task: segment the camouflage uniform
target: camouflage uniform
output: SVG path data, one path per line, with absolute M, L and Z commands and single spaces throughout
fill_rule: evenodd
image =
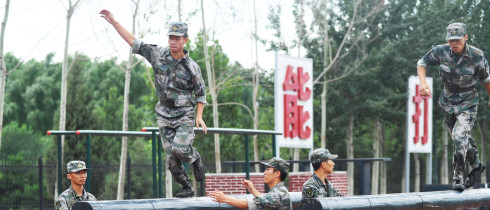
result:
M 465 171 L 465 161 L 469 162 L 472 168 L 477 168 L 480 164 L 476 143 L 470 135 L 470 131 L 474 124 L 476 118 L 478 102 L 478 91 L 474 88 L 478 82 L 484 84 L 490 82 L 489 69 L 488 63 L 482 51 L 466 43 L 462 55 L 458 55 L 453 52 L 449 44 L 439 45 L 435 47 L 416 63 L 420 66 L 439 66 L 439 75 L 444 85 L 444 89 L 439 98 L 438 104 L 445 110 L 445 122 L 450 132 L 454 147 L 453 163 L 454 173 L 453 180 L 463 181 L 463 171 Z M 448 26 L 447 31 L 447 40 L 460 39 L 466 34 L 466 28 L 464 24 L 460 23 L 453 23 Z
M 249 209 L 255 209 L 259 210 L 268 209 L 282 209 L 280 210 L 292 209 L 292 203 L 287 189 L 284 185 L 284 182 L 280 182 L 273 187 L 268 193 L 261 196 L 254 197 L 253 199 L 247 199 Z M 262 162 L 265 166 L 273 167 L 278 170 L 287 173 L 289 167 L 289 163 L 280 158 L 275 157 L 267 162 Z
M 97 199 L 92 194 L 87 192 L 83 188 L 83 194 L 79 197 L 74 190 L 71 185 L 67 190 L 60 194 L 56 202 L 56 209 L 59 210 L 70 210 L 75 203 L 81 201 L 96 201 Z M 67 165 L 67 169 L 68 173 L 81 171 L 82 170 L 89 170 L 86 166 L 84 161 L 70 161 Z
M 284 185 L 284 182 L 277 183 L 267 194 L 263 194 L 262 196 L 255 197 L 251 200 L 247 200 L 248 202 L 249 209 L 255 209 L 259 210 L 266 209 L 282 209 L 280 210 L 288 209 L 292 209 L 292 205 L 290 197 L 287 189 Z
M 312 198 L 331 197 L 338 197 L 343 196 L 342 194 L 335 189 L 331 182 L 327 179 L 323 180 L 328 184 L 324 184 L 320 178 L 314 173 L 313 172 L 313 176 L 304 183 L 302 193 L 302 199 Z
M 312 177 L 305 182 L 303 186 L 302 195 L 302 199 L 312 198 L 325 197 L 335 197 L 344 196 L 339 192 L 337 191 L 328 179 L 323 180 L 328 184 L 325 184 L 314 172 Z M 334 159 L 338 157 L 338 155 L 331 154 L 328 149 L 320 148 L 316 149 L 310 153 L 309 158 L 312 165 L 318 164 L 329 159 Z
M 189 57 L 188 51 L 184 49 L 185 56 L 179 60 L 175 60 L 171 55 L 170 49 L 148 44 L 136 39 L 133 44 L 132 52 L 143 56 L 152 65 L 154 74 L 156 93 L 159 101 L 155 108 L 162 144 L 167 157 L 169 161 L 169 169 L 177 182 L 182 183 L 190 184 L 190 181 L 181 162 L 183 161 L 192 163 L 198 159 L 200 155 L 192 145 L 194 137 L 194 133 L 193 126 L 195 125 L 194 106 L 198 103 L 206 104 L 206 97 L 204 81 L 202 77 L 200 69 L 196 62 Z M 171 23 L 168 35 L 182 36 L 187 33 L 187 24 L 179 22 Z

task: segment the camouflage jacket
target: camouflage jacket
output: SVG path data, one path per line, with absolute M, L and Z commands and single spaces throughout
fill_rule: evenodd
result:
M 458 56 L 453 52 L 449 44 L 445 44 L 436 46 L 418 61 L 417 65 L 426 67 L 427 66 L 439 66 L 439 75 L 444 85 L 444 89 L 439 98 L 439 104 L 444 110 L 450 114 L 458 114 L 473 106 L 478 105 L 478 93 L 475 87 L 478 82 L 484 84 L 490 82 L 490 76 L 488 63 L 484 56 L 483 51 L 470 45 L 466 44 L 462 55 Z
M 70 210 L 74 204 L 75 203 L 81 201 L 96 201 L 96 198 L 92 194 L 87 192 L 83 188 L 83 194 L 82 196 L 78 196 L 71 186 L 69 188 L 59 195 L 59 196 L 56 202 L 56 209 L 59 210 Z
M 288 191 L 283 182 L 280 182 L 271 189 L 268 193 L 261 196 L 255 197 L 251 200 L 247 200 L 249 209 L 253 209 L 260 210 L 269 209 L 292 210 L 292 205 L 290 197 Z
M 188 51 L 184 49 L 185 56 L 178 61 L 172 58 L 169 48 L 158 47 L 157 45 L 147 44 L 137 39 L 133 42 L 132 52 L 143 56 L 152 65 L 154 74 L 156 93 L 159 101 L 155 108 L 158 113 L 165 117 L 177 117 L 189 111 L 193 111 L 193 108 L 196 103 L 206 103 L 206 99 L 205 86 L 200 69 L 196 62 L 188 56 Z M 194 90 L 194 96 L 191 94 Z
M 335 197 L 344 196 L 339 192 L 337 191 L 328 179 L 325 179 L 325 185 L 322 181 L 314 172 L 313 176 L 304 183 L 302 193 L 302 199 L 312 198 L 327 197 Z

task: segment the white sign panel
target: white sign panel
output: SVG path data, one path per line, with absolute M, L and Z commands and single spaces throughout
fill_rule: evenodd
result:
M 432 97 L 433 89 L 433 82 L 432 78 L 428 77 L 426 79 L 427 84 L 430 86 L 431 92 L 431 96 L 421 96 L 419 88 L 420 84 L 419 80 L 417 76 L 410 76 L 408 84 L 408 90 L 407 113 L 407 125 L 408 132 L 407 141 L 408 152 L 413 153 L 432 153 L 432 125 L 433 95 Z
M 283 132 L 284 134 L 276 137 L 276 144 L 277 148 L 281 147 L 304 148 L 313 148 L 313 60 L 308 58 L 300 58 L 276 54 L 276 62 L 274 76 L 275 118 L 275 130 Z

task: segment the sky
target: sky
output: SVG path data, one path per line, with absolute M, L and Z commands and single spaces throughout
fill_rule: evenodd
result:
M 69 0 L 11 0 L 9 14 L 5 32 L 4 53 L 12 52 L 18 58 L 27 60 L 34 59 L 38 61 L 44 60 L 48 53 L 55 53 L 55 61 L 61 62 L 63 58 L 67 24 L 66 18 Z M 93 59 L 104 60 L 115 58 L 119 61 L 128 60 L 130 46 L 121 38 L 110 24 L 98 14 L 102 9 L 107 9 L 113 13 L 115 17 L 128 31 L 132 31 L 132 17 L 134 6 L 131 0 L 83 0 L 73 15 L 71 21 L 68 52 L 71 56 L 76 52 L 81 52 Z M 204 0 L 204 10 L 206 26 L 211 38 L 217 39 L 232 62 L 237 61 L 247 68 L 253 67 L 255 60 L 255 45 L 251 37 L 253 30 L 253 0 Z M 141 38 L 146 42 L 167 46 L 167 31 L 169 22 L 178 20 L 177 0 L 140 0 L 140 11 L 137 19 L 135 36 Z M 270 23 L 268 19 L 269 7 L 273 6 L 282 5 L 281 20 L 282 34 L 285 40 L 293 41 L 296 36 L 292 11 L 292 0 L 256 0 L 257 24 L 259 36 L 264 39 L 272 39 L 274 31 L 266 28 Z M 182 20 L 189 23 L 189 40 L 195 40 L 196 35 L 202 27 L 201 0 L 182 0 Z M 259 65 L 264 69 L 273 69 L 275 64 L 275 52 L 267 51 L 267 45 L 259 43 L 257 48 Z M 5 10 L 5 0 L 1 0 L 0 5 L 0 17 L 3 21 Z M 297 57 L 297 50 L 291 50 L 295 52 Z

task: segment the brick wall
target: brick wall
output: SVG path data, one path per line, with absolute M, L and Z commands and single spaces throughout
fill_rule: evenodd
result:
M 245 178 L 245 173 L 234 173 L 212 174 L 206 173 L 206 194 L 212 191 L 217 190 L 223 191 L 224 193 L 229 195 L 234 194 L 246 194 L 245 188 L 241 186 L 242 182 Z M 311 172 L 293 172 L 288 175 L 289 182 L 289 186 L 288 190 L 291 192 L 301 192 L 303 183 L 311 177 Z M 344 171 L 336 171 L 327 177 L 332 183 L 336 189 L 344 195 L 347 195 L 347 173 Z M 263 173 L 250 173 L 250 180 L 254 183 L 254 187 L 260 192 L 264 194 Z
M 291 192 L 300 192 L 302 191 L 302 187 L 305 181 L 306 181 L 312 176 L 312 172 L 293 172 L 289 174 L 289 186 L 288 190 Z M 337 190 L 344 195 L 347 195 L 347 175 L 346 171 L 334 171 L 334 173 L 328 175 L 327 178 L 334 186 L 336 190 Z

